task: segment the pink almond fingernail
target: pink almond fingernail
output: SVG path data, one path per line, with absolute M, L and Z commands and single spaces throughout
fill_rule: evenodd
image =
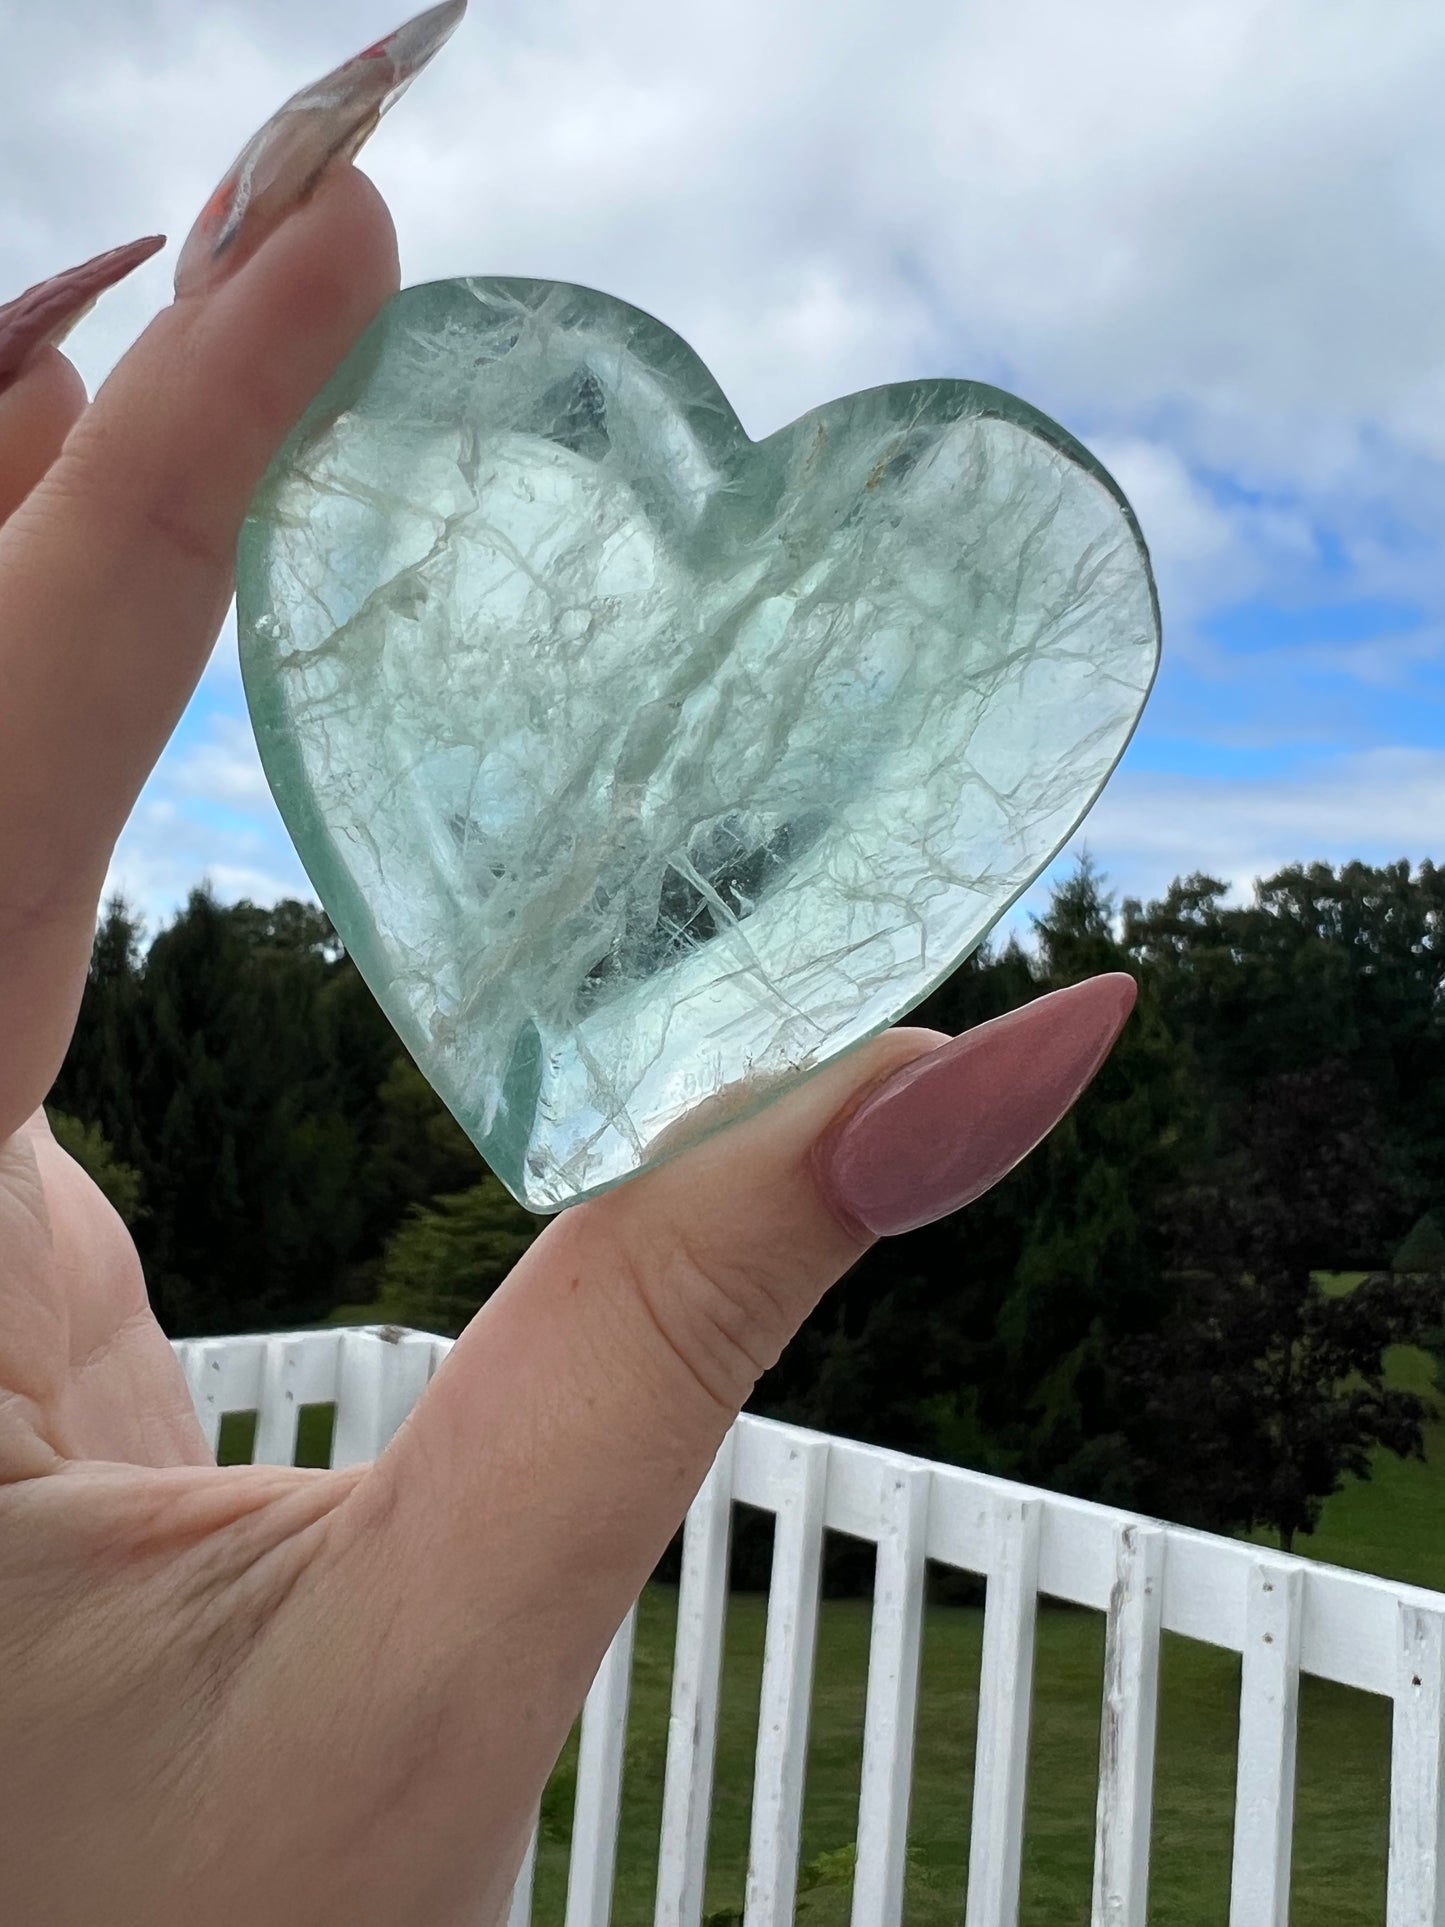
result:
M 821 1137 L 812 1154 L 817 1181 L 832 1211 L 850 1233 L 863 1240 L 910 1231 L 961 1208 L 995 1185 L 1050 1133 L 1092 1080 L 1111 1050 L 1137 999 L 1137 985 L 1129 976 L 1113 972 L 1043 997 L 954 1039 L 889 1076 Z
M 37 284 L 0 308 L 0 391 L 20 376 L 33 356 L 43 347 L 60 342 L 93 306 L 97 298 L 165 246 L 165 236 L 148 236 L 108 251 Z

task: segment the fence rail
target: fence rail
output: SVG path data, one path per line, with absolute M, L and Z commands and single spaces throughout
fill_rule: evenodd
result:
M 800 1820 L 824 1531 L 871 1540 L 877 1548 L 851 1927 L 898 1927 L 901 1915 L 926 1563 L 977 1574 L 987 1583 L 965 1927 L 1010 1927 L 1017 1920 L 1037 1600 L 1042 1593 L 1105 1615 L 1105 1666 L 1094 1856 L 1092 1927 L 1145 1927 L 1161 1633 L 1170 1631 L 1243 1655 L 1229 1927 L 1287 1927 L 1289 1912 L 1298 1686 L 1302 1672 L 1383 1697 L 1393 1703 L 1386 1927 L 1445 1927 L 1445 1596 L 745 1415 L 733 1429 L 688 1517 L 684 1540 L 658 1865 L 656 1927 L 701 1927 L 732 1509 L 738 1501 L 774 1514 L 776 1525 L 766 1627 L 744 1927 L 783 1927 L 794 1919 Z M 387 1328 L 184 1341 L 175 1347 L 212 1447 L 226 1413 L 256 1413 L 255 1460 L 292 1463 L 301 1406 L 335 1404 L 332 1464 L 361 1463 L 383 1449 L 450 1348 L 450 1340 Z M 565 1927 L 604 1927 L 610 1912 L 634 1625 L 629 1615 L 601 1668 L 583 1715 Z M 513 1899 L 510 1927 L 529 1923 L 535 1841 Z

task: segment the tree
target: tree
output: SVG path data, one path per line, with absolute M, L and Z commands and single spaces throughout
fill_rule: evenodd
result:
M 107 1142 L 135 1165 L 136 1116 L 134 1076 L 144 1048 L 138 1027 L 143 990 L 142 925 L 118 895 L 105 903 L 93 942 L 91 960 L 76 1029 L 62 1069 L 48 1100 L 62 1113 L 98 1127 Z
M 1165 1262 L 1158 1202 L 1180 1181 L 1203 1136 L 1191 1063 L 1165 1025 L 1146 985 L 1138 1009 L 1098 1078 L 1070 1115 L 1023 1165 L 961 1216 L 876 1246 L 823 1304 L 755 1396 L 755 1409 L 806 1424 L 1127 1504 L 1135 1495 L 1116 1352 L 1126 1338 L 1159 1325 L 1176 1289 Z M 1129 969 L 1104 880 L 1088 860 L 1057 886 L 1037 928 L 1036 958 L 1016 944 L 972 958 L 918 1013 L 919 1020 L 956 1032 L 1098 971 Z
M 480 1155 L 409 1057 L 398 1050 L 378 1085 L 366 1180 L 375 1212 L 389 1234 L 409 1208 L 438 1196 L 458 1194 L 484 1172 Z
M 1438 1319 L 1437 1296 L 1400 1276 L 1374 1274 L 1353 1290 L 1332 1296 L 1317 1281 L 1318 1270 L 1357 1268 L 1377 1255 L 1398 1210 L 1368 1092 L 1336 1066 L 1270 1078 L 1237 1114 L 1228 1152 L 1174 1199 L 1171 1250 L 1181 1297 L 1158 1333 L 1139 1335 L 1122 1362 L 1137 1405 L 1130 1439 L 1138 1453 L 1141 1501 L 1155 1511 L 1216 1530 L 1269 1526 L 1287 1551 L 1298 1534 L 1314 1530 L 1322 1503 L 1349 1476 L 1369 1478 L 1373 1450 L 1420 1456 L 1424 1402 L 1385 1384 L 1385 1353 L 1394 1344 L 1419 1341 Z
M 1017 1196 L 1011 1181 L 970 1208 L 968 1256 L 961 1261 L 957 1226 L 935 1226 L 881 1243 L 825 1298 L 755 1392 L 749 1408 L 768 1416 L 922 1453 L 938 1449 L 940 1427 L 957 1436 L 946 1402 L 958 1389 L 975 1383 L 983 1373 L 996 1310 L 994 1280 L 1012 1263 L 1018 1243 Z M 996 953 L 983 947 L 915 1012 L 917 1022 L 955 1033 L 1000 1015 L 1038 992 L 1032 962 L 1016 943 Z M 983 1446 L 968 1461 L 983 1463 Z
M 47 1108 L 47 1115 L 54 1140 L 86 1173 L 127 1225 L 133 1227 L 142 1215 L 142 1183 L 140 1173 L 133 1167 L 120 1161 L 98 1125 L 84 1123 L 59 1111 Z
M 1138 1497 L 1126 1439 L 1129 1396 L 1118 1367 L 1119 1352 L 1139 1333 L 1154 1330 L 1168 1314 L 1178 1287 L 1167 1266 L 1162 1205 L 1207 1140 L 1191 1055 L 1173 1034 L 1146 978 L 1135 1012 L 1092 1086 L 1012 1180 L 1026 1206 L 1014 1260 L 997 1311 L 979 1410 L 1020 1476 L 1104 1501 L 1130 1505 Z M 1041 990 L 1059 989 L 1103 971 L 1136 974 L 1118 933 L 1116 907 L 1103 876 L 1087 856 L 1054 889 L 1046 912 L 1035 920 Z
M 1416 1274 L 1445 1273 L 1445 1229 L 1435 1214 L 1427 1213 L 1418 1220 L 1397 1248 L 1391 1262 L 1391 1269 L 1397 1272 Z
M 519 1206 L 496 1178 L 488 1172 L 479 1183 L 460 1193 L 437 1198 L 430 1205 L 414 1206 L 387 1246 L 379 1271 L 379 1304 L 392 1320 L 455 1337 L 492 1293 L 536 1237 L 541 1222 Z
M 135 1127 L 116 1147 L 142 1171 L 149 1214 L 136 1233 L 154 1305 L 168 1331 L 198 1333 L 300 1323 L 322 1314 L 343 1296 L 362 1245 L 361 1142 L 334 1095 L 335 1050 L 324 1019 L 324 991 L 337 965 L 328 953 L 330 925 L 308 906 L 221 906 L 200 890 L 154 942 L 145 960 L 135 1007 L 136 1054 L 128 1070 Z
M 191 1334 L 303 1323 L 369 1294 L 384 1246 L 411 1205 L 462 1191 L 482 1170 L 477 1154 L 406 1056 L 321 909 L 306 902 L 221 905 L 200 889 L 144 951 L 139 925 L 120 899 L 108 903 L 97 932 L 76 1035 L 51 1097 L 73 1150 L 125 1198 L 132 1177 L 145 1199 L 134 1229 L 155 1308 L 168 1331 Z
M 1445 1196 L 1445 868 L 1401 862 L 1382 866 L 1293 865 L 1256 884 L 1252 902 L 1229 905 L 1222 882 L 1199 874 L 1174 883 L 1159 903 L 1124 905 L 1124 944 L 1135 966 L 1155 984 L 1161 1010 L 1174 1031 L 1193 1052 L 1212 1099 L 1223 1105 L 1247 1098 L 1267 1078 L 1338 1062 L 1371 1093 L 1384 1137 L 1418 1210 Z

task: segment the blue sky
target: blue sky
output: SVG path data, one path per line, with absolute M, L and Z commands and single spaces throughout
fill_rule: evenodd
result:
M 396 209 L 408 281 L 461 272 L 532 273 L 600 285 L 656 312 L 695 343 L 758 435 L 839 392 L 925 373 L 983 377 L 1017 390 L 1091 444 L 1130 493 L 1157 562 L 1166 624 L 1165 666 L 1138 737 L 1081 836 L 1122 893 L 1150 895 L 1180 872 L 1208 869 L 1236 888 L 1288 860 L 1441 856 L 1445 818 L 1445 252 L 1445 8 L 1415 0 L 1093 0 L 740 0 L 724 11 L 663 0 L 558 0 L 544 9 L 473 0 L 472 18 L 372 145 L 365 161 Z M 0 153 L 29 188 L 0 214 L 0 276 L 13 290 L 100 248 L 163 225 L 178 246 L 193 213 L 247 135 L 287 94 L 400 18 L 390 0 L 53 0 L 44 9 L 0 0 L 10 86 Z M 263 898 L 306 887 L 258 772 L 229 633 L 119 846 L 111 878 L 156 921 L 205 874 L 222 895 Z M 167 294 L 175 246 L 83 324 L 75 358 L 97 380 Z

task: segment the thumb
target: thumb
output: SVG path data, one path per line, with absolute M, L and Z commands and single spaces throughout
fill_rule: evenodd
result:
M 397 1584 L 418 1588 L 406 1609 L 434 1626 L 477 1625 L 476 1601 L 487 1600 L 488 1673 L 498 1666 L 497 1638 L 518 1640 L 504 1677 L 531 1683 L 566 1727 L 606 1643 L 671 1537 L 747 1395 L 824 1293 L 880 1234 L 912 1228 L 968 1202 L 1004 1175 L 1056 1124 L 1101 1065 L 1135 1002 L 1133 980 L 1110 974 L 1042 999 L 950 1042 L 930 1031 L 896 1030 L 829 1066 L 775 1104 L 648 1174 L 555 1220 L 473 1322 L 375 1471 Z

